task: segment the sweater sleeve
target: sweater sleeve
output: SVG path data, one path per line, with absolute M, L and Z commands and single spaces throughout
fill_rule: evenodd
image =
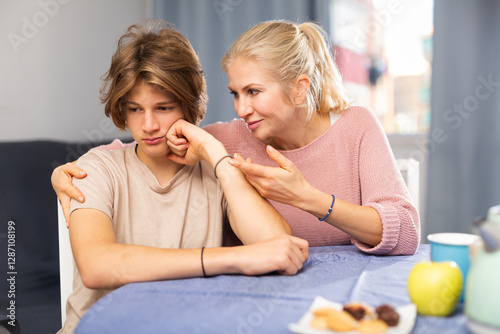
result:
M 362 205 L 374 208 L 378 213 L 381 219 L 383 228 L 382 241 L 375 248 L 355 240 L 352 241 L 359 249 L 367 253 L 394 255 L 408 255 L 413 254 L 417 251 L 420 240 L 420 225 L 418 212 L 412 202 L 410 195 L 398 168 L 387 138 L 380 124 L 369 110 L 365 110 L 364 114 L 359 121 L 364 123 L 364 129 L 361 133 L 359 145 L 359 167 Z
M 244 141 L 242 141 L 243 135 L 241 132 L 241 120 L 234 119 L 230 122 L 219 122 L 205 126 L 202 128 L 209 133 L 223 144 L 227 150 L 228 154 L 241 153 L 241 145 L 244 145 Z

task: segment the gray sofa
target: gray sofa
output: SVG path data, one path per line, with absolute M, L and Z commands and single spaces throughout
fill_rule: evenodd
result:
M 0 333 L 4 333 L 5 328 L 12 333 L 35 334 L 47 334 L 57 332 L 61 326 L 60 313 L 59 266 L 56 196 L 50 182 L 51 173 L 55 167 L 68 161 L 73 161 L 93 147 L 102 143 L 70 143 L 50 141 L 27 141 L 19 142 L 0 143 L 0 295 Z M 15 327 L 9 325 L 15 315 Z M 12 264 L 14 258 L 16 263 Z

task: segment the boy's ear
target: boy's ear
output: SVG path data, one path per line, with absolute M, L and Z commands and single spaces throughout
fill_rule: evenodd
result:
M 310 81 L 308 76 L 304 74 L 299 76 L 295 83 L 295 90 L 294 103 L 297 105 L 301 105 L 305 103 L 306 97 L 309 90 L 310 85 Z

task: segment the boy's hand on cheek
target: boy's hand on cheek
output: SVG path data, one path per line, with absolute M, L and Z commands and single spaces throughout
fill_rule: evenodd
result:
M 182 119 L 180 119 L 171 126 L 166 135 L 168 144 L 172 151 L 173 152 L 167 156 L 174 162 L 191 165 L 201 160 L 204 160 L 212 164 L 214 164 L 222 156 L 227 153 L 223 145 L 209 133 L 195 125 L 188 122 Z
M 168 155 L 169 159 L 177 163 L 192 165 L 203 159 L 202 154 L 200 151 L 200 144 L 197 135 L 199 131 L 203 131 L 195 125 L 188 122 L 183 119 L 179 119 L 171 126 L 166 135 L 168 145 L 171 151 Z
M 181 157 L 185 156 L 189 147 L 189 142 L 184 138 L 177 138 L 171 141 L 167 136 L 167 144 L 169 147 L 172 155 L 173 154 Z
M 187 164 L 184 158 L 188 151 L 189 147 L 189 143 L 187 139 L 183 136 L 182 131 L 182 122 L 183 121 L 179 120 L 172 124 L 172 125 L 167 132 L 166 136 L 167 142 L 168 147 L 169 145 L 170 152 L 168 156 L 169 159 L 177 163 Z

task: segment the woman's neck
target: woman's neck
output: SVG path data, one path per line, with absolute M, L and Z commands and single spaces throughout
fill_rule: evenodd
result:
M 294 150 L 305 146 L 315 140 L 328 130 L 331 126 L 329 113 L 325 113 L 307 120 L 307 116 L 298 117 L 297 121 L 292 124 L 282 133 L 270 139 L 266 144 L 268 144 L 279 150 Z

